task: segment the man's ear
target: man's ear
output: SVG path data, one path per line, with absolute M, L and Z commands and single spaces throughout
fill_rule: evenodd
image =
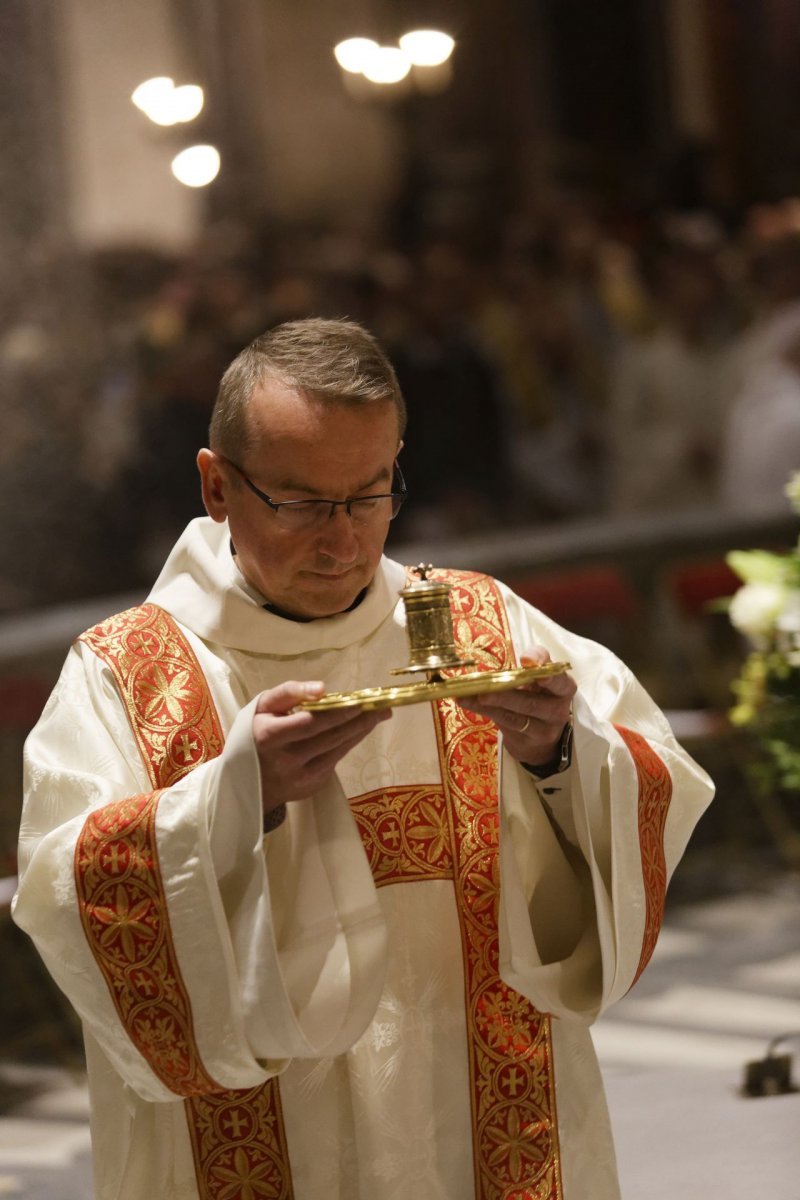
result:
M 219 458 L 211 449 L 203 448 L 198 453 L 196 461 L 201 478 L 201 488 L 204 505 L 209 516 L 214 520 L 221 523 L 225 521 L 228 515 L 227 492 L 229 485 Z

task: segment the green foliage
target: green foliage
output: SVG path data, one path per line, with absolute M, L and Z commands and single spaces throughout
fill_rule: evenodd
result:
M 744 586 L 737 595 L 743 601 L 746 592 L 751 610 L 754 602 L 773 588 L 772 596 L 784 597 L 773 617 L 765 608 L 749 628 L 740 618 L 745 606 L 741 601 L 738 606 L 740 617 L 736 620 L 737 600 L 732 598 L 730 609 L 735 624 L 755 642 L 755 647 L 746 658 L 739 676 L 731 685 L 736 701 L 730 712 L 731 722 L 751 733 L 760 753 L 752 769 L 753 782 L 764 792 L 777 791 L 800 793 L 800 629 L 791 615 L 797 613 L 800 602 L 800 543 L 790 554 L 778 555 L 760 550 L 731 552 L 727 561 L 743 581 Z M 798 471 L 785 490 L 800 514 L 800 475 Z
M 752 652 L 746 661 L 739 677 L 732 685 L 737 702 L 730 714 L 733 723 L 749 730 L 760 750 L 760 755 L 753 768 L 753 779 L 762 790 L 800 792 L 800 666 L 790 664 L 781 652 L 775 650 L 768 652 Z
M 784 584 L 788 573 L 788 558 L 761 550 L 752 550 L 748 551 L 736 550 L 728 553 L 726 560 L 731 569 L 746 583 Z

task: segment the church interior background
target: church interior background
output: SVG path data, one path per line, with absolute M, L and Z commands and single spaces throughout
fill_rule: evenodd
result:
M 731 490 L 732 371 L 771 312 L 800 304 L 800 11 L 792 0 L 337 0 L 143 0 L 126 5 L 97 0 L 3 0 L 0 10 L 0 387 L 0 946 L 12 983 L 0 998 L 0 1061 L 80 1064 L 80 1035 L 7 913 L 14 882 L 23 741 L 42 708 L 71 638 L 101 615 L 142 598 L 176 532 L 202 509 L 193 466 L 222 368 L 251 337 L 280 320 L 316 313 L 360 319 L 383 339 L 395 361 L 411 414 L 404 464 L 412 498 L 389 543 L 396 557 L 492 571 L 560 622 L 610 646 L 632 665 L 718 783 L 719 798 L 703 822 L 675 886 L 675 905 L 711 902 L 767 880 L 796 881 L 800 858 L 797 795 L 756 796 L 747 775 L 754 748 L 728 721 L 732 685 L 749 648 L 720 605 L 740 584 L 725 558 L 735 548 L 790 549 L 799 531 L 776 469 Z M 446 30 L 456 43 L 444 65 L 411 67 L 397 83 L 378 83 L 340 67 L 333 49 L 346 38 L 365 37 L 395 48 L 404 32 L 420 27 Z M 202 107 L 189 119 L 159 125 L 130 100 L 137 86 L 158 76 L 202 91 Z M 205 186 L 188 186 L 175 175 L 178 155 L 197 146 L 214 148 L 219 169 Z M 798 963 L 797 938 L 780 953 Z

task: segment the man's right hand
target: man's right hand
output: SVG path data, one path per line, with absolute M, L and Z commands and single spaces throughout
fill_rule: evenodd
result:
M 382 721 L 391 717 L 390 709 L 365 712 L 357 708 L 346 708 L 326 712 L 292 711 L 303 701 L 320 697 L 325 692 L 324 683 L 288 681 L 258 696 L 253 723 L 253 733 L 259 760 L 262 783 L 262 803 L 265 816 L 286 803 L 306 799 L 328 781 L 340 759 Z

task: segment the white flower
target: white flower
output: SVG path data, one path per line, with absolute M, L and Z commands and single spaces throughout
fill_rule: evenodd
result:
M 788 598 L 786 586 L 775 583 L 747 583 L 739 589 L 731 599 L 729 611 L 730 620 L 736 628 L 755 643 L 763 642 L 772 632 Z
M 791 590 L 786 596 L 780 612 L 776 620 L 776 625 L 779 630 L 789 633 L 797 634 L 800 630 L 800 591 Z
M 785 658 L 791 668 L 800 667 L 800 591 L 794 589 L 789 592 L 781 612 L 776 621 L 776 644 L 779 651 Z

